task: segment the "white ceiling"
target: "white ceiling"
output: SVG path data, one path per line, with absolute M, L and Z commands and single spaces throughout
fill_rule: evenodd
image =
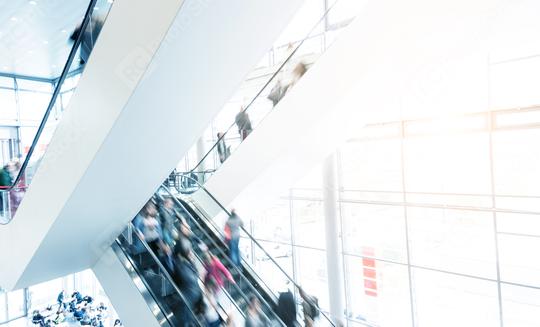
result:
M 69 37 L 76 26 L 82 20 L 90 0 L 71 0 L 67 1 L 57 0 L 0 0 L 0 73 L 37 77 L 50 79 L 58 77 L 66 61 L 72 45 L 69 41 Z M 98 0 L 96 12 L 105 11 L 109 0 Z

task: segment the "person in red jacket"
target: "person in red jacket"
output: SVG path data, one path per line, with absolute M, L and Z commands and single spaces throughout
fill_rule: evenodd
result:
M 207 252 L 204 259 L 204 267 L 206 271 L 205 282 L 206 285 L 210 286 L 211 290 L 214 294 L 219 294 L 222 287 L 224 286 L 225 280 L 229 280 L 230 282 L 234 283 L 234 279 L 229 271 L 221 262 L 216 256 L 212 254 Z

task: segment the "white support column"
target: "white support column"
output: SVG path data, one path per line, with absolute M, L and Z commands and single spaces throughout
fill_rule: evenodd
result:
M 343 321 L 345 309 L 345 300 L 343 273 L 344 268 L 342 258 L 339 225 L 340 227 L 340 221 L 338 201 L 338 188 L 336 162 L 336 157 L 333 153 L 325 161 L 323 167 L 323 198 L 325 222 L 328 285 L 330 308 L 330 313 L 334 322 Z

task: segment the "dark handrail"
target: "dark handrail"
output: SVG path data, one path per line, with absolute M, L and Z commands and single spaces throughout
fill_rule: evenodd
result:
M 134 261 L 128 253 L 128 250 L 124 248 L 118 237 L 112 245 L 113 252 L 115 252 L 116 256 L 119 257 L 120 253 L 125 256 L 125 258 L 129 263 L 136 274 L 140 277 L 142 274 L 135 264 Z M 169 319 L 168 315 L 166 314 L 167 310 L 165 310 L 155 294 L 148 283 L 144 278 L 140 278 L 141 281 L 146 288 L 148 292 L 153 300 L 155 305 L 159 308 L 164 318 L 167 322 L 170 327 L 174 327 L 174 325 Z M 115 246 L 121 252 L 116 254 Z M 121 259 L 123 258 L 118 258 Z
M 266 88 L 276 77 L 282 71 L 285 66 L 289 62 L 306 40 L 310 38 L 311 33 L 316 29 L 319 24 L 325 20 L 328 14 L 333 8 L 339 0 L 337 0 L 330 6 L 329 6 L 323 15 L 312 28 L 308 33 L 306 37 L 301 40 L 296 47 L 288 56 L 285 60 L 272 75 L 270 78 L 256 94 L 246 107 L 241 113 L 245 113 L 259 97 Z M 196 165 L 196 166 L 189 171 L 192 172 L 200 166 L 213 151 L 216 148 L 220 141 L 224 139 L 226 134 L 236 125 L 234 121 L 225 132 L 218 138 L 216 142 Z
M 43 131 L 61 90 L 63 84 L 69 72 L 69 69 L 75 57 L 85 31 L 91 19 L 92 13 L 97 0 L 90 0 L 90 3 L 87 9 L 82 23 L 80 29 L 81 33 L 78 34 L 69 54 L 67 61 L 59 78 L 55 89 L 54 90 L 50 101 L 30 147 L 26 157 L 12 185 L 6 188 L 0 189 L 0 192 L 8 192 L 15 188 L 22 178 L 25 173 L 27 167 Z
M 201 327 L 205 324 L 201 324 L 197 316 L 189 305 L 184 296 L 172 278 L 167 270 L 162 263 L 149 246 L 145 240 L 143 240 L 139 234 L 138 230 L 134 227 L 132 222 L 130 222 L 129 225 L 139 241 L 140 241 L 151 256 L 158 265 L 159 269 L 163 271 L 163 275 L 174 288 L 182 300 L 186 305 L 199 325 Z
M 262 246 L 243 226 L 241 228 L 251 241 L 255 243 L 258 248 L 262 251 L 283 274 L 289 281 L 293 285 L 298 289 L 301 289 L 301 286 L 296 283 L 289 275 Z M 209 192 L 206 188 L 197 181 L 188 176 L 183 177 L 190 179 L 198 185 L 200 189 L 204 191 L 214 202 L 216 204 L 230 217 L 231 213 Z M 321 309 L 317 304 L 317 306 L 321 315 L 325 317 L 331 325 L 335 327 L 334 323 Z M 162 185 L 163 188 L 175 199 L 176 199 L 167 187 Z
M 189 211 L 170 191 L 166 186 L 162 185 L 159 187 L 164 189 L 178 206 L 182 208 L 190 217 L 194 224 L 196 224 L 201 231 L 206 235 L 211 242 L 215 245 L 217 250 L 221 252 L 221 253 L 236 271 L 241 275 L 242 271 L 234 264 L 220 247 L 209 236 L 200 225 Z M 237 290 L 248 304 L 249 300 L 246 296 L 236 284 Z M 272 309 L 272 305 L 267 302 L 261 295 L 260 298 L 261 302 L 269 308 Z M 281 326 L 286 326 L 283 322 L 275 312 L 272 312 L 277 319 Z M 257 292 L 257 290 L 248 282 L 248 287 L 253 291 Z M 266 317 L 268 319 L 267 315 L 263 313 Z

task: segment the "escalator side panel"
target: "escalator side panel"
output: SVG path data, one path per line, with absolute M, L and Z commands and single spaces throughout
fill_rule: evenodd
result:
M 165 327 L 170 325 L 164 323 L 165 317 L 134 270 L 125 256 L 119 255 L 116 243 L 111 249 L 107 250 L 103 256 L 92 269 L 108 296 L 116 311 L 126 327 L 135 327 L 139 326 L 152 327 Z

